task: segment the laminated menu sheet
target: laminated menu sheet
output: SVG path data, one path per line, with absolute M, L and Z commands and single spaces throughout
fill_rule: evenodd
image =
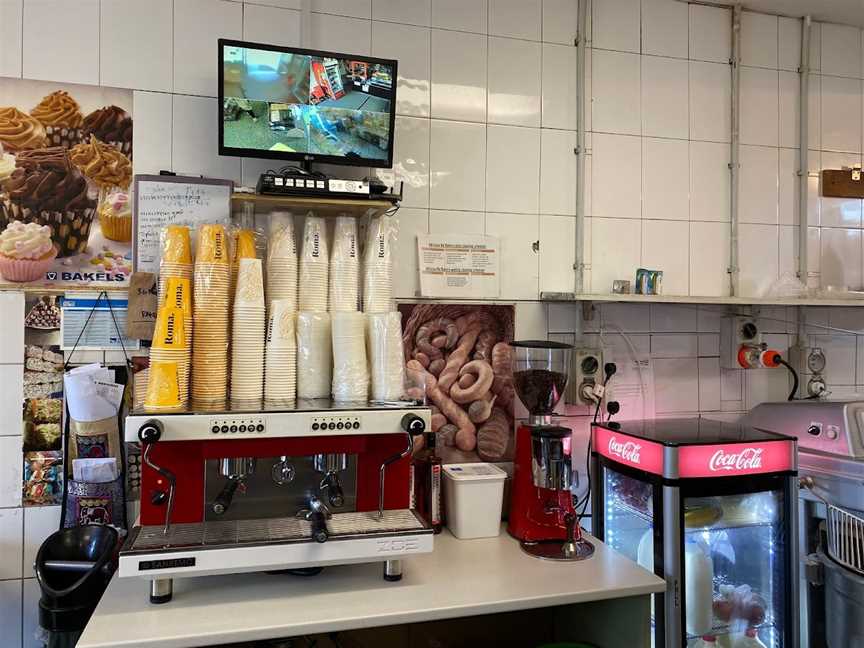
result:
M 188 225 L 194 233 L 200 223 L 219 223 L 226 224 L 230 222 L 233 181 L 179 176 L 135 175 L 134 180 L 133 235 L 135 271 L 159 272 L 160 236 L 162 228 L 168 225 Z
M 100 293 L 86 291 L 66 293 L 61 309 L 61 349 L 68 350 L 75 348 L 79 350 L 137 350 L 140 346 L 139 341 L 127 338 L 124 333 L 122 340 L 118 334 L 118 327 L 120 332 L 125 332 L 127 327 L 128 299 L 125 293 L 107 293 L 110 307 L 104 296 L 100 299 Z
M 500 293 L 500 240 L 493 236 L 457 234 L 458 235 L 419 235 L 417 239 L 421 293 L 422 297 L 468 298 L 497 298 Z

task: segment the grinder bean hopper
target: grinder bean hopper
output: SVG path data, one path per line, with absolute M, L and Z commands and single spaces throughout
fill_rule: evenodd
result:
M 529 340 L 512 342 L 513 358 L 513 374 L 516 394 L 529 412 L 528 423 L 519 427 L 516 434 L 514 474 L 508 530 L 511 535 L 520 540 L 522 549 L 532 556 L 553 560 L 572 561 L 585 559 L 593 554 L 594 546 L 582 537 L 571 491 L 573 476 L 570 451 L 572 430 L 552 423 L 552 414 L 564 391 L 569 377 L 572 346 L 558 342 Z

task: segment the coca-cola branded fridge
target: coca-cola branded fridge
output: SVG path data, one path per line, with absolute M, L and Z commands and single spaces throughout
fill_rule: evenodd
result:
M 593 533 L 611 547 L 667 580 L 666 593 L 654 595 L 652 614 L 655 647 L 681 648 L 686 647 L 737 648 L 741 647 L 794 648 L 798 646 L 797 597 L 797 473 L 795 440 L 737 424 L 700 419 L 662 419 L 598 423 L 592 426 L 591 480 L 593 493 Z

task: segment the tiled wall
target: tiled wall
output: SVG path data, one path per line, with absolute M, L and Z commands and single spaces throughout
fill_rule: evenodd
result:
M 591 292 L 608 293 L 613 279 L 632 278 L 637 266 L 664 269 L 664 292 L 671 295 L 728 295 L 729 191 L 731 76 L 730 70 L 731 10 L 666 0 L 595 0 L 593 4 L 589 125 L 591 133 L 587 185 L 586 256 L 592 267 L 585 284 Z M 759 296 L 781 273 L 797 271 L 798 231 L 798 108 L 801 21 L 744 11 L 742 19 L 740 157 L 740 295 Z M 861 29 L 833 24 L 814 24 L 812 33 L 809 138 L 810 191 L 808 268 L 811 285 L 862 288 L 862 201 L 819 198 L 817 170 L 861 162 L 862 146 L 864 60 Z

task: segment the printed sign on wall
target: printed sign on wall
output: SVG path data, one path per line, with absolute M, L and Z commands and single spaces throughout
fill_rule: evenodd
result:
M 131 246 L 132 218 L 129 190 L 132 176 L 132 91 L 118 89 L 5 78 L 0 78 L 0 277 L 4 284 L 60 286 L 81 285 L 127 285 L 132 266 Z

